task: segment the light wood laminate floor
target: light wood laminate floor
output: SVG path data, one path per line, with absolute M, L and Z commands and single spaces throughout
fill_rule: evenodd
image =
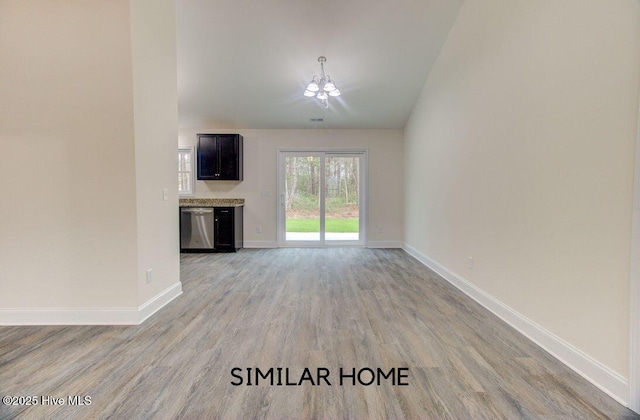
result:
M 507 418 L 638 418 L 632 413 L 595 388 L 401 250 L 341 249 L 292 249 L 242 250 L 235 254 L 183 254 L 181 269 L 184 294 L 139 326 L 0 327 L 0 394 L 66 397 L 70 395 L 91 396 L 91 406 L 0 407 L 0 418 L 52 419 L 93 418 L 135 419 L 140 418 L 407 418 L 418 419 Z M 306 382 L 299 386 L 270 386 L 265 379 L 259 386 L 232 386 L 231 368 L 288 368 L 297 381 L 304 368 L 327 368 L 331 385 Z M 381 385 L 339 385 L 339 368 L 347 369 L 408 367 L 408 386 L 395 386 L 384 380 Z

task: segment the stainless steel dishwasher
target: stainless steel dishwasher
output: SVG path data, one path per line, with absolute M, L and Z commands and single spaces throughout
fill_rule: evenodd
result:
M 214 249 L 214 213 L 213 208 L 189 208 L 183 207 L 180 211 L 180 226 L 181 248 L 186 249 Z

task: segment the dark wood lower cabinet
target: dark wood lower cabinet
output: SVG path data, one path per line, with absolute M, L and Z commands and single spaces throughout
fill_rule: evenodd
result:
M 231 207 L 229 208 L 214 208 L 214 247 L 215 251 L 224 252 L 234 252 L 243 247 L 242 229 L 243 207 Z

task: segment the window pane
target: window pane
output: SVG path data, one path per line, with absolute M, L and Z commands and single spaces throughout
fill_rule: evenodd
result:
M 320 158 L 316 156 L 306 156 L 304 157 L 286 157 L 285 164 L 286 173 L 285 184 L 286 191 L 285 196 L 285 209 L 286 241 L 320 241 L 320 180 L 319 176 L 320 170 Z
M 325 158 L 325 182 L 326 188 L 325 203 L 325 229 L 327 241 L 351 240 L 355 241 L 359 240 L 359 177 L 359 157 L 330 157 Z
M 178 154 L 178 185 L 179 193 L 184 194 L 193 194 L 192 159 L 193 149 L 179 149 Z

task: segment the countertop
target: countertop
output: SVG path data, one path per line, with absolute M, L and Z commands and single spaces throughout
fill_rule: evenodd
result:
M 245 199 L 218 198 L 183 198 L 179 200 L 179 206 L 182 207 L 237 207 L 244 206 Z

